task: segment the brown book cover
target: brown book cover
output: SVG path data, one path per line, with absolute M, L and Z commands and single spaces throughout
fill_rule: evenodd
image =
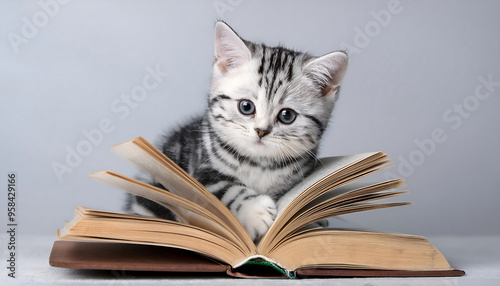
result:
M 234 269 L 218 261 L 191 251 L 167 247 L 119 243 L 71 241 L 55 241 L 50 255 L 49 262 L 51 266 L 78 269 L 110 270 L 145 271 L 157 271 L 181 273 L 207 273 L 225 273 L 234 277 L 286 278 L 287 276 L 267 267 L 247 265 Z M 331 277 L 438 277 L 461 276 L 466 272 L 459 270 L 413 271 L 389 270 L 359 269 L 297 269 L 294 274 L 294 278 Z

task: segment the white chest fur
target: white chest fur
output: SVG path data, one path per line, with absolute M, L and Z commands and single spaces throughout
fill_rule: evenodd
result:
M 221 171 L 238 179 L 246 186 L 254 190 L 258 193 L 271 195 L 279 191 L 281 191 L 288 186 L 291 185 L 293 180 L 300 179 L 300 175 L 293 175 L 294 171 L 294 168 L 301 168 L 294 164 L 292 164 L 284 168 L 279 168 L 275 169 L 267 167 L 253 166 L 249 164 L 245 163 L 238 164 L 236 168 L 226 165 L 221 162 L 216 160 L 216 162 L 213 162 Z

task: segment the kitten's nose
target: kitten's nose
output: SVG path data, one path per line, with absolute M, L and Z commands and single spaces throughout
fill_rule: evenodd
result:
M 267 129 L 255 128 L 255 130 L 260 138 L 264 137 L 265 136 L 270 133 L 270 129 Z

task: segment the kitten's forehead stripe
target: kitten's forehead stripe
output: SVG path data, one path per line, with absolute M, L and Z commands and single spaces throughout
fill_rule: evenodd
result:
M 273 66 L 272 70 L 273 74 L 270 87 L 268 87 L 267 94 L 267 98 L 269 102 L 271 102 L 274 96 L 273 89 L 277 76 L 280 71 L 281 63 L 281 59 L 283 51 L 283 50 L 280 46 L 273 51 L 273 55 L 276 54 L 276 56 L 273 63 L 269 63 L 271 68 L 271 64 L 273 64 Z
M 284 53 L 284 57 L 281 63 L 280 64 L 280 69 L 284 69 L 286 62 L 287 64 L 289 53 L 285 51 Z
M 295 69 L 293 65 L 300 64 L 296 59 L 302 55 L 301 53 L 281 47 L 269 47 L 262 44 L 252 46 L 252 50 L 256 52 L 260 57 L 260 64 L 257 70 L 259 77 L 258 83 L 259 87 L 264 87 L 266 98 L 268 102 L 273 102 L 275 96 L 284 83 L 291 83 Z M 283 98 L 279 98 L 279 102 L 283 102 Z M 256 51 L 260 48 L 260 54 Z
M 271 52 L 270 58 L 268 62 L 269 62 L 267 69 L 265 70 L 266 86 L 266 92 L 268 87 L 270 83 L 269 80 L 271 68 L 272 64 L 274 61 L 275 54 L 272 49 L 270 52 Z
M 258 72 L 261 76 L 263 73 L 264 67 L 266 55 L 266 48 L 265 46 L 261 47 L 263 48 L 262 55 L 261 63 L 258 70 Z
M 292 55 L 289 65 L 287 75 L 287 80 L 289 83 L 292 79 L 293 73 L 293 68 L 296 56 L 295 53 L 292 53 Z

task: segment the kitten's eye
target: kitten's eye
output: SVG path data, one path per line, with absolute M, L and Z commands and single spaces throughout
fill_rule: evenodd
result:
M 278 118 L 282 123 L 287 124 L 291 124 L 296 118 L 297 114 L 294 110 L 290 109 L 283 109 L 279 112 L 278 117 Z
M 239 103 L 239 110 L 242 114 L 247 115 L 251 115 L 255 113 L 255 107 L 252 101 L 248 100 L 241 100 Z

